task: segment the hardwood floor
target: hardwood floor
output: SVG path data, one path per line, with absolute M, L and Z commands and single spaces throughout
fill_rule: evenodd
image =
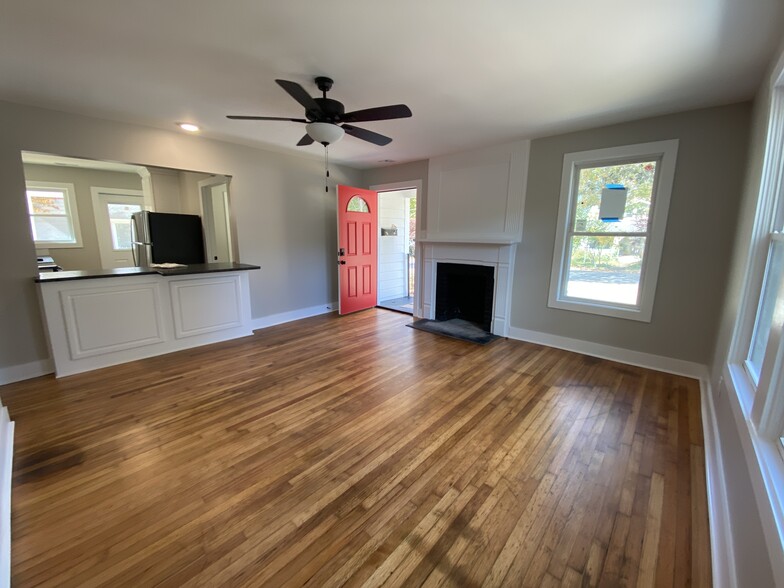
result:
M 409 316 L 375 309 L 343 318 L 327 315 L 267 329 L 251 337 L 56 380 L 50 376 L 1 387 L 0 394 L 17 425 L 13 497 L 12 573 L 14 586 L 530 586 L 709 586 L 711 579 L 699 388 L 696 381 L 535 345 L 502 339 L 483 347 L 408 329 Z

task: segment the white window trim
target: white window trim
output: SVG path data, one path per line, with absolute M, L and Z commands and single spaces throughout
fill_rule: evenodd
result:
M 783 219 L 784 211 L 784 53 L 775 67 L 771 82 L 771 102 L 763 166 L 754 222 L 749 242 L 742 296 L 729 353 L 722 374 L 746 459 L 774 574 L 777 584 L 784 585 L 784 464 L 779 437 L 784 431 L 784 395 L 758 393 L 758 388 L 745 365 L 756 322 L 756 318 L 770 246 L 771 234 Z M 778 368 L 760 376 L 759 390 L 784 391 L 784 370 Z M 771 333 L 771 337 L 779 337 L 768 349 L 771 355 L 776 354 L 781 362 L 784 345 L 780 333 Z
M 82 237 L 80 227 L 75 188 L 72 183 L 52 182 L 29 180 L 31 181 L 26 181 L 26 190 L 47 189 L 55 189 L 64 191 L 67 214 L 74 234 L 75 242 L 39 241 L 33 240 L 37 249 L 42 249 L 79 248 L 83 247 Z M 28 203 L 28 223 L 31 216 Z M 27 203 L 27 196 L 25 193 L 25 202 Z
M 679 140 L 673 139 L 661 141 L 565 154 L 562 174 L 559 212 L 552 267 L 548 307 L 647 322 L 651 319 L 674 176 Z M 574 210 L 578 176 L 575 172 L 578 167 L 613 164 L 644 158 L 659 161 L 652 199 L 652 210 L 650 214 L 648 239 L 641 269 L 639 303 L 633 306 L 615 303 L 587 300 L 567 297 L 564 292 L 569 246 L 567 239 Z

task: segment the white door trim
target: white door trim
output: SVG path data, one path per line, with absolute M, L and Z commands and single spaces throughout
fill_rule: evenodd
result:
M 424 212 L 422 208 L 424 200 L 422 196 L 423 182 L 422 179 L 373 185 L 368 188 L 377 192 L 385 192 L 412 189 L 416 190 L 416 222 L 417 238 L 415 246 L 415 276 L 414 299 L 414 318 L 420 318 L 424 316 L 422 302 L 421 287 L 423 276 L 422 262 L 423 246 L 420 240 L 423 230 Z

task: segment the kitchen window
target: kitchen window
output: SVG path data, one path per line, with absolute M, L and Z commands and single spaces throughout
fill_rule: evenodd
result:
M 74 188 L 73 184 L 48 182 L 26 182 L 26 198 L 34 242 L 37 248 L 48 248 L 81 247 L 82 243 Z
M 563 165 L 559 217 L 551 277 L 549 307 L 650 322 L 672 186 L 678 145 L 678 140 L 665 141 L 565 154 Z

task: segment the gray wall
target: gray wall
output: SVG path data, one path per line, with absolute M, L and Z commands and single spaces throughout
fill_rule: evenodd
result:
M 652 118 L 532 141 L 524 218 L 523 241 L 518 248 L 514 275 L 511 326 L 703 364 L 707 364 L 711 358 L 727 276 L 727 260 L 730 255 L 745 167 L 751 104 L 745 103 Z M 673 190 L 652 319 L 647 323 L 549 308 L 547 304 L 558 210 L 563 159 L 565 153 L 674 138 L 680 139 Z
M 180 190 L 180 172 L 176 170 L 166 169 L 160 169 L 149 167 L 150 175 L 150 183 L 152 188 L 155 211 L 166 213 L 183 213 L 182 201 Z
M 420 160 L 418 161 L 381 168 L 364 170 L 362 178 L 364 185 L 368 187 L 372 186 L 417 180 L 422 181 L 422 193 L 418 195 L 417 207 L 417 219 L 418 227 L 425 227 L 427 193 L 428 171 L 428 160 Z
M 201 197 L 198 182 L 211 178 L 209 174 L 186 172 L 179 172 L 180 205 L 182 213 L 200 215 L 201 213 L 201 207 L 200 203 Z
M 230 191 L 239 248 L 239 261 L 261 265 L 263 270 L 250 273 L 252 316 L 259 317 L 331 303 L 338 295 L 333 253 L 336 243 L 335 192 L 325 193 L 323 160 L 316 157 L 300 157 L 236 145 L 170 131 L 108 121 L 0 102 L 0 177 L 4 179 L 0 201 L 0 248 L 4 252 L 0 271 L 0 367 L 25 365 L 48 357 L 33 280 L 37 273 L 35 254 L 24 198 L 24 178 L 20 152 L 24 150 L 232 175 Z M 361 186 L 362 173 L 348 168 L 332 165 L 332 182 Z
M 132 173 L 31 164 L 26 164 L 23 169 L 27 180 L 71 183 L 75 187 L 78 214 L 83 246 L 78 248 L 63 248 L 49 247 L 49 253 L 58 265 L 66 270 L 87 269 L 98 269 L 102 268 L 94 216 L 91 187 L 101 187 L 121 189 L 142 190 L 141 176 Z

